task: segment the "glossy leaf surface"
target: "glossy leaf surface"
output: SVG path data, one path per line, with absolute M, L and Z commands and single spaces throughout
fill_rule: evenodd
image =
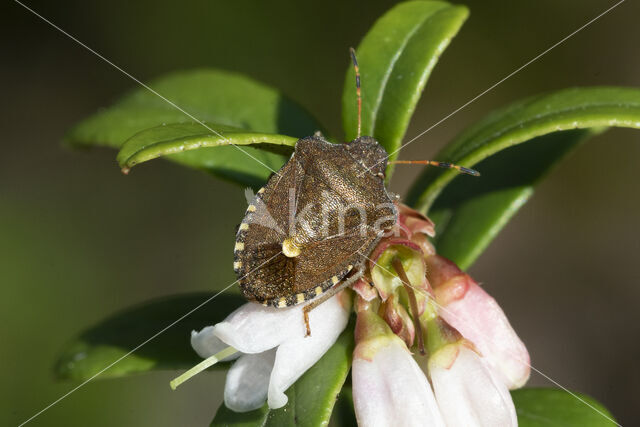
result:
M 439 58 L 468 16 L 468 10 L 463 6 L 453 6 L 446 2 L 432 1 L 412 1 L 398 4 L 376 21 L 357 48 L 357 55 L 360 68 L 363 99 L 362 134 L 372 136 L 377 139 L 390 155 L 390 159 L 395 159 L 410 120 L 430 74 Z M 357 133 L 357 107 L 354 69 L 348 68 L 343 94 L 343 125 L 347 141 L 354 139 Z M 392 171 L 388 168 L 388 177 Z
M 515 405 L 520 427 L 605 427 L 616 425 L 612 415 L 604 406 L 590 397 L 583 394 L 573 392 L 574 396 L 563 390 L 546 388 L 525 388 L 511 392 Z M 341 393 L 331 422 L 337 426 L 357 426 L 353 409 L 352 391 L 350 387 L 344 387 Z
M 574 396 L 565 391 L 558 389 L 536 388 L 527 388 L 513 391 L 512 395 L 516 408 L 519 427 L 554 427 L 558 426 L 571 427 L 605 427 L 617 425 L 609 411 L 591 397 L 578 393 Z
M 213 69 L 200 69 L 175 73 L 152 81 L 148 85 L 165 99 L 144 88 L 136 89 L 111 106 L 84 120 L 71 130 L 66 137 L 66 142 L 73 147 L 106 146 L 119 149 L 125 141 L 140 131 L 166 124 L 179 123 L 197 123 L 186 112 L 200 121 L 234 127 L 257 133 L 290 135 L 297 138 L 310 135 L 322 128 L 305 110 L 274 89 L 241 75 Z M 272 171 L 268 169 L 278 170 L 287 157 L 249 147 L 243 147 L 244 153 L 233 147 L 220 147 L 215 150 L 200 150 L 191 153 L 177 154 L 171 159 L 193 167 L 210 171 L 219 176 L 241 183 L 255 186 L 264 182 Z
M 118 163 L 123 170 L 128 170 L 135 165 L 162 156 L 173 156 L 177 162 L 183 163 L 196 168 L 205 168 L 215 173 L 224 175 L 227 163 L 222 161 L 225 157 L 226 153 L 216 156 L 217 149 L 222 147 L 234 149 L 233 153 L 240 152 L 251 158 L 252 154 L 247 152 L 245 146 L 251 146 L 262 150 L 290 156 L 293 151 L 297 138 L 283 135 L 257 133 L 222 125 L 190 123 L 178 123 L 158 126 L 138 133 L 124 143 L 117 157 Z M 200 151 L 209 151 L 212 157 L 220 162 L 217 168 L 203 161 L 208 155 L 203 155 Z M 262 160 L 255 158 L 255 168 L 265 167 L 268 171 L 271 166 L 259 164 Z M 227 173 L 233 173 L 238 171 L 227 171 Z M 178 156 L 181 152 L 186 155 Z
M 357 427 L 357 424 L 353 402 L 352 389 L 350 385 L 345 385 L 340 392 L 331 419 L 330 425 L 334 427 Z
M 561 160 L 584 140 L 602 130 L 600 129 L 580 129 L 554 133 L 540 137 L 528 144 L 524 144 L 506 149 L 479 163 L 477 167 L 483 171 L 483 175 L 478 179 L 471 177 L 462 177 L 453 181 L 436 200 L 430 212 L 430 217 L 436 224 L 436 232 L 435 243 L 439 254 L 454 261 L 462 270 L 470 267 L 502 229 L 533 194 L 535 187 L 546 174 Z
M 200 362 L 200 358 L 190 346 L 190 335 L 192 330 L 199 330 L 222 320 L 235 309 L 247 301 L 237 295 L 221 294 L 212 299 L 214 293 L 197 293 L 169 297 L 145 303 L 116 314 L 85 331 L 68 345 L 56 363 L 55 371 L 57 376 L 63 379 L 86 380 L 102 370 L 160 332 L 197 307 L 202 306 L 161 333 L 133 353 L 124 358 L 100 375 L 99 378 L 116 377 L 160 369 L 178 369 L 189 368 Z
M 640 89 L 609 87 L 593 87 L 568 89 L 532 97 L 491 114 L 470 128 L 449 144 L 436 156 L 438 160 L 451 162 L 467 167 L 472 167 L 484 159 L 506 148 L 533 140 L 537 137 L 558 131 L 599 127 L 619 127 L 640 128 Z M 444 187 L 457 175 L 456 170 L 444 170 L 432 168 L 425 170 L 412 187 L 407 200 L 420 211 L 427 212 Z
M 476 258 L 531 195 L 535 185 L 551 168 L 560 159 L 583 139 L 607 126 L 640 128 L 640 90 L 621 88 L 587 88 L 564 90 L 551 94 L 534 97 L 493 113 L 465 132 L 443 149 L 437 158 L 480 170 L 482 177 L 457 176 L 457 172 L 449 170 L 427 169 L 414 184 L 408 196 L 408 202 L 424 212 L 428 210 L 438 227 L 437 247 L 441 254 L 455 261 L 463 268 L 469 267 Z M 520 146 L 524 142 L 532 142 Z

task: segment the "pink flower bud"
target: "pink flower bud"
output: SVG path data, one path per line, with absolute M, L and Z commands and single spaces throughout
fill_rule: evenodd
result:
M 365 279 L 361 278 L 356 281 L 352 286 L 352 288 L 363 300 L 367 301 L 371 301 L 379 296 L 375 288 Z
M 530 359 L 526 348 L 509 323 L 504 313 L 495 300 L 489 295 L 468 275 L 464 273 L 451 261 L 437 255 L 426 258 L 430 281 L 433 287 L 439 308 L 439 315 L 475 345 L 486 361 L 496 372 L 509 389 L 522 387 L 530 376 Z
M 435 227 L 433 222 L 428 217 L 404 204 L 400 203 L 398 204 L 399 218 L 399 222 L 408 228 L 412 234 L 415 233 L 422 233 L 431 237 L 435 236 Z
M 427 257 L 436 254 L 435 248 L 427 236 L 427 235 L 420 233 L 416 233 L 411 236 L 411 241 L 419 246 L 424 256 Z

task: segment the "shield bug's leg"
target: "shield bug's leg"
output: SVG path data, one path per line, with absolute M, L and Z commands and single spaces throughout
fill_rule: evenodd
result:
M 306 329 L 306 333 L 305 336 L 311 336 L 311 330 L 309 320 L 309 312 L 341 291 L 352 284 L 363 275 L 363 268 L 360 268 L 347 278 L 341 282 L 330 288 L 327 291 L 307 305 L 303 307 L 303 317 Z
M 457 165 L 451 163 L 429 160 L 405 160 L 407 161 L 399 160 L 387 162 L 390 164 L 417 164 L 434 166 L 442 168 L 450 169 L 454 169 L 462 173 L 474 176 L 480 176 L 479 172 L 473 169 L 467 168 Z
M 357 101 L 358 111 L 357 138 L 361 137 L 361 124 L 362 102 L 361 92 L 360 77 L 359 68 L 356 57 L 355 50 L 352 48 L 350 48 L 350 52 L 355 72 L 356 80 L 356 87 Z

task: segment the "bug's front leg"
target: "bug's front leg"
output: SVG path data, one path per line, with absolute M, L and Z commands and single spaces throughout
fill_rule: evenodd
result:
M 355 271 L 350 276 L 329 289 L 316 299 L 312 300 L 310 303 L 303 307 L 303 318 L 306 330 L 305 337 L 311 336 L 311 331 L 309 317 L 309 312 L 341 291 L 352 284 L 363 275 L 364 269 L 361 267 Z

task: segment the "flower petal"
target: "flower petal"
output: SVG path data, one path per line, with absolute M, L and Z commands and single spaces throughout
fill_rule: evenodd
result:
M 427 236 L 421 233 L 416 233 L 411 236 L 411 241 L 419 246 L 424 256 L 426 257 L 434 255 L 436 251 L 434 246 L 428 238 Z
M 396 337 L 390 337 L 385 345 L 377 347 L 370 360 L 357 356 L 358 353 L 369 353 L 356 351 L 352 367 L 353 398 L 356 415 L 359 426 L 445 426 L 429 383 L 426 377 L 407 349 L 402 340 Z
M 530 373 L 530 360 L 528 352 L 524 344 L 519 338 L 502 310 L 494 299 L 472 280 L 467 280 L 468 287 L 466 292 L 462 298 L 453 300 L 440 310 L 440 314 L 449 324 L 455 328 L 467 339 L 473 343 L 488 363 L 510 389 L 522 387 L 528 380 Z
M 357 317 L 355 336 L 356 343 L 352 368 L 353 398 L 357 421 L 360 426 L 387 426 L 391 425 L 406 426 L 445 426 L 426 377 L 401 339 L 396 336 L 385 322 L 376 312 L 375 306 L 358 298 L 356 303 Z
M 207 358 L 223 350 L 229 346 L 213 334 L 214 326 L 207 326 L 199 332 L 195 331 L 192 331 L 191 336 L 191 345 L 201 358 Z M 242 354 L 238 352 L 221 360 L 224 361 L 228 361 L 236 359 Z
M 305 337 L 304 332 L 292 334 L 278 347 L 274 365 L 269 384 L 268 401 L 270 408 L 279 408 L 285 405 L 288 399 L 285 392 L 298 378 L 319 360 L 334 343 L 347 325 L 350 313 L 350 303 L 345 304 L 346 294 L 342 293 L 329 299 L 313 309 L 309 314 L 311 336 Z M 300 322 L 302 318 L 293 320 Z
M 399 212 L 399 221 L 409 228 L 412 233 L 423 233 L 431 237 L 435 237 L 435 225 L 428 217 L 404 204 L 400 203 L 398 206 Z
M 496 301 L 488 294 L 469 276 L 465 274 L 452 262 L 443 257 L 435 255 L 426 259 L 430 280 L 435 292 L 436 300 L 440 307 L 439 314 L 444 319 L 467 339 L 473 343 L 488 363 L 495 370 L 510 389 L 522 387 L 528 380 L 530 373 L 530 359 L 526 347 L 511 326 L 505 314 Z
M 236 361 L 229 370 L 226 379 L 224 394 L 224 401 L 226 406 L 230 409 L 237 412 L 245 412 L 260 408 L 266 401 L 270 375 L 274 364 L 276 350 L 272 349 L 262 353 L 254 354 L 245 354 Z
M 249 302 L 240 307 L 232 313 L 222 322 L 215 325 L 213 332 L 220 340 L 244 353 L 260 353 L 277 346 L 291 337 L 304 337 L 305 331 L 303 318 L 302 305 L 284 308 L 266 307 L 257 303 Z
M 366 301 L 371 301 L 379 296 L 375 287 L 370 284 L 366 279 L 360 278 L 352 285 L 352 289 L 363 299 Z
M 436 354 L 429 362 L 429 371 L 432 381 L 437 402 L 447 425 L 454 426 L 517 426 L 517 419 L 514 405 L 507 388 L 494 372 L 475 351 L 464 345 L 451 344 L 458 347 L 457 356 L 452 365 L 442 364 Z M 441 350 L 450 350 L 445 347 Z

